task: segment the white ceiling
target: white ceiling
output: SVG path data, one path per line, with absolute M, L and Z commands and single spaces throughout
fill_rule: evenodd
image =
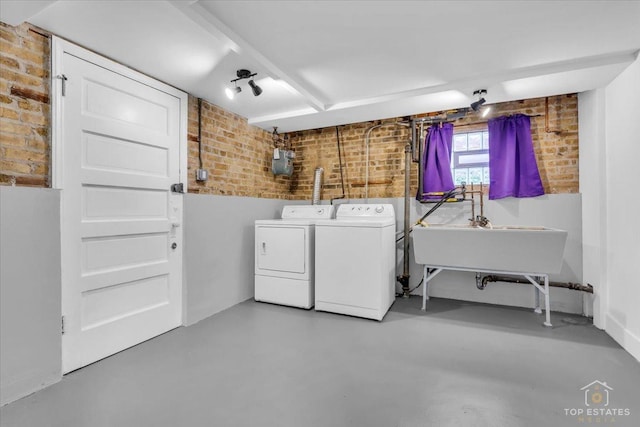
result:
M 209 1 L 205 0 L 137 1 L 1 1 L 0 20 L 13 25 L 26 21 L 248 118 L 250 123 L 268 130 L 291 131 L 464 107 L 474 100 L 473 90 L 488 89 L 487 103 L 585 91 L 604 86 L 636 59 L 640 44 L 640 1 Z M 226 99 L 224 89 L 240 67 L 257 72 L 256 83 L 264 89 L 261 96 L 255 98 L 244 80 L 239 83 L 244 90 L 233 100 Z

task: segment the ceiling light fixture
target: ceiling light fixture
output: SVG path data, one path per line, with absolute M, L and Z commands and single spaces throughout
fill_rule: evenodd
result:
M 262 93 L 262 89 L 257 85 L 255 83 L 252 79 L 248 83 L 249 85 L 252 89 L 254 96 L 258 96 Z
M 233 88 L 228 87 L 224 90 L 226 94 L 229 99 L 234 99 L 235 94 L 240 93 L 242 89 L 237 86 L 237 81 L 244 79 L 248 79 L 253 77 L 257 75 L 257 73 L 253 73 L 246 69 L 240 69 L 236 71 L 237 78 L 230 81 L 230 82 L 235 84 Z M 254 96 L 258 96 L 262 93 L 262 89 L 251 79 L 248 83 L 252 90 Z
M 234 98 L 236 94 L 241 92 L 242 90 L 241 88 L 236 85 L 232 88 L 227 87 L 225 90 L 225 93 L 229 99 L 234 99 Z
M 488 94 L 486 89 L 480 89 L 473 92 L 473 95 L 478 97 L 478 100 L 470 104 L 471 109 L 476 112 L 482 111 L 482 117 L 486 117 L 491 110 L 491 106 L 483 106 L 486 102 L 484 96 Z

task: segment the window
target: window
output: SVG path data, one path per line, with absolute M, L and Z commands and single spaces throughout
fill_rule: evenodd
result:
M 479 183 L 489 184 L 489 145 L 488 130 L 463 133 L 458 133 L 453 135 L 453 153 L 451 163 L 452 174 L 455 185 L 461 185 L 463 182 L 467 184 L 481 184 Z

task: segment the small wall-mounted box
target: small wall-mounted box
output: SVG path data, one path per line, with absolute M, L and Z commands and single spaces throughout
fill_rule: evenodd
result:
M 272 161 L 272 171 L 274 175 L 284 175 L 291 176 L 293 171 L 293 166 L 292 161 L 295 157 L 295 153 L 290 150 L 282 150 L 278 148 L 274 149 L 274 153 Z
M 208 178 L 208 174 L 207 170 L 203 169 L 197 169 L 196 172 L 196 180 L 199 181 L 206 181 Z

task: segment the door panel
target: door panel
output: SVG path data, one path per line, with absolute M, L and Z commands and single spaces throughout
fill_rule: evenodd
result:
M 103 135 L 96 135 L 89 133 L 85 133 L 83 141 L 83 169 L 104 170 L 115 172 L 134 172 L 164 177 L 168 175 L 169 153 L 166 147 L 160 147 L 146 144 L 135 141 L 129 141 Z
M 136 91 L 132 91 L 130 86 L 119 89 L 109 87 L 107 82 L 98 82 L 88 78 L 83 80 L 84 86 L 83 91 L 85 95 L 83 98 L 84 113 L 93 115 L 101 119 L 109 119 L 136 125 L 161 134 L 166 134 L 171 112 L 165 105 L 157 104 L 155 99 L 145 99 L 138 96 Z
M 87 330 L 104 325 L 124 317 L 135 315 L 169 303 L 169 278 L 167 274 L 154 277 L 150 277 L 135 281 L 120 283 L 116 285 L 85 292 L 82 302 L 81 322 L 83 330 Z
M 87 221 L 99 219 L 105 219 L 116 220 L 138 218 L 167 218 L 168 212 L 168 202 L 169 194 L 164 190 L 151 190 L 136 188 L 122 188 L 101 186 L 83 185 L 83 220 Z
M 63 336 L 63 372 L 71 371 L 179 326 L 182 318 L 182 196 L 170 192 L 170 185 L 180 181 L 180 155 L 181 117 L 184 101 L 180 96 L 138 82 L 133 75 L 123 75 L 65 52 L 61 68 L 67 78 L 65 95 L 62 99 L 63 150 L 62 195 L 62 240 L 63 314 L 65 318 L 65 332 Z

